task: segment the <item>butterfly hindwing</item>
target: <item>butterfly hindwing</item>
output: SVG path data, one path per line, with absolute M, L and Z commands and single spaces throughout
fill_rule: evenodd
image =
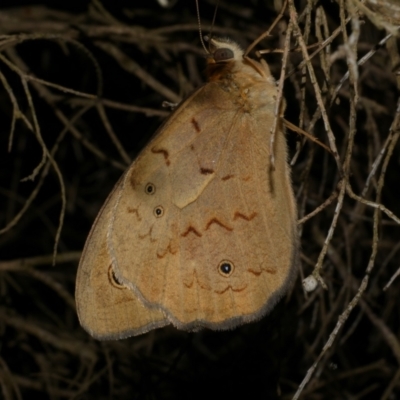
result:
M 273 123 L 273 113 L 256 109 L 258 119 L 238 105 L 231 93 L 227 93 L 217 84 L 210 83 L 201 89 L 182 106 L 183 111 L 173 116 L 160 133 L 146 148 L 126 175 L 111 232 L 111 244 L 115 253 L 117 269 L 123 280 L 145 303 L 158 306 L 176 326 L 188 329 L 199 326 L 224 328 L 258 317 L 277 300 L 277 296 L 288 284 L 289 271 L 292 267 L 295 250 L 293 243 L 295 232 L 293 213 L 279 214 L 276 210 L 277 206 L 287 204 L 286 209 L 294 209 L 286 156 L 286 145 L 282 130 L 278 133 L 275 152 L 282 154 L 272 174 L 269 162 L 268 126 Z M 145 192 L 148 184 L 155 186 L 151 194 Z M 176 136 L 181 138 L 180 146 L 176 146 Z M 217 114 L 219 101 L 223 105 Z M 288 249 L 281 252 L 282 244 Z

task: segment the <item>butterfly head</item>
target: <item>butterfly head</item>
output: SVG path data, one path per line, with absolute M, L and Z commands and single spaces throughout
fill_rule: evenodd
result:
M 226 38 L 217 38 L 213 37 L 213 38 L 208 39 L 209 45 L 209 53 L 207 57 L 207 75 L 209 81 L 219 80 L 231 74 L 237 65 L 242 64 L 243 60 L 243 51 L 238 44 Z
M 265 62 L 262 64 L 244 55 L 243 49 L 235 42 L 226 38 L 217 38 L 213 37 L 205 40 L 209 41 L 209 53 L 207 57 L 207 73 L 208 81 L 235 81 L 235 85 L 246 87 L 254 84 L 258 81 L 265 83 L 265 78 L 275 87 L 275 82 L 271 75 L 268 67 Z
M 238 44 L 229 39 L 225 38 L 214 38 L 209 39 L 209 47 L 210 53 L 208 59 L 208 64 L 220 64 L 229 63 L 233 61 L 242 61 L 244 52 Z

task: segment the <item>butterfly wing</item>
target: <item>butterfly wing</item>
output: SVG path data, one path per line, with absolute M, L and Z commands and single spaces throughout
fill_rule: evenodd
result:
M 118 278 L 134 292 L 147 306 L 158 307 L 173 324 L 183 329 L 202 327 L 225 329 L 259 318 L 273 306 L 292 280 L 297 249 L 296 211 L 286 157 L 286 142 L 281 128 L 278 132 L 275 143 L 276 164 L 275 171 L 270 171 L 269 130 L 273 122 L 273 115 L 275 87 L 271 84 L 252 89 L 255 95 L 265 97 L 260 106 L 247 109 L 240 100 L 222 85 L 211 81 L 200 89 L 177 110 L 155 138 L 144 150 L 125 175 L 109 228 L 109 250 Z
M 121 183 L 119 182 L 109 197 L 98 216 L 94 224 L 85 246 L 78 269 L 76 285 L 76 301 L 78 314 L 81 325 L 94 337 L 98 339 L 119 339 L 146 332 L 154 328 L 160 327 L 169 323 L 162 312 L 144 306 L 131 290 L 116 281 L 111 263 L 111 259 L 107 249 L 106 236 L 111 214 L 116 202 Z

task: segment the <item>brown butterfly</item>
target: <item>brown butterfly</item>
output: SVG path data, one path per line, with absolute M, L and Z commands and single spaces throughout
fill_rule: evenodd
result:
M 298 240 L 295 203 L 287 160 L 287 150 L 283 128 L 279 124 L 273 149 L 270 148 L 270 129 L 274 121 L 274 110 L 277 94 L 276 84 L 266 63 L 246 58 L 237 44 L 232 41 L 212 38 L 210 42 L 211 55 L 208 60 L 208 81 L 178 107 L 117 183 L 95 221 L 85 246 L 78 270 L 76 289 L 77 309 L 81 325 L 97 339 L 117 339 L 139 334 L 169 324 L 186 331 L 200 328 L 229 329 L 260 318 L 274 306 L 294 279 L 298 254 Z M 275 156 L 275 170 L 270 165 L 271 150 Z

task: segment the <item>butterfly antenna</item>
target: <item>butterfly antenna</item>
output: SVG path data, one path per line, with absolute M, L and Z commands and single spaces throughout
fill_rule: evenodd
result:
M 219 4 L 219 0 L 217 0 L 215 8 L 212 22 L 209 35 L 208 35 L 211 40 L 212 35 L 212 31 L 215 25 L 215 22 L 218 8 Z
M 197 14 L 198 24 L 200 39 L 202 45 L 207 55 L 209 52 L 206 46 L 205 45 L 202 34 L 201 23 L 199 7 L 199 2 L 200 1 L 196 0 L 196 6 Z

